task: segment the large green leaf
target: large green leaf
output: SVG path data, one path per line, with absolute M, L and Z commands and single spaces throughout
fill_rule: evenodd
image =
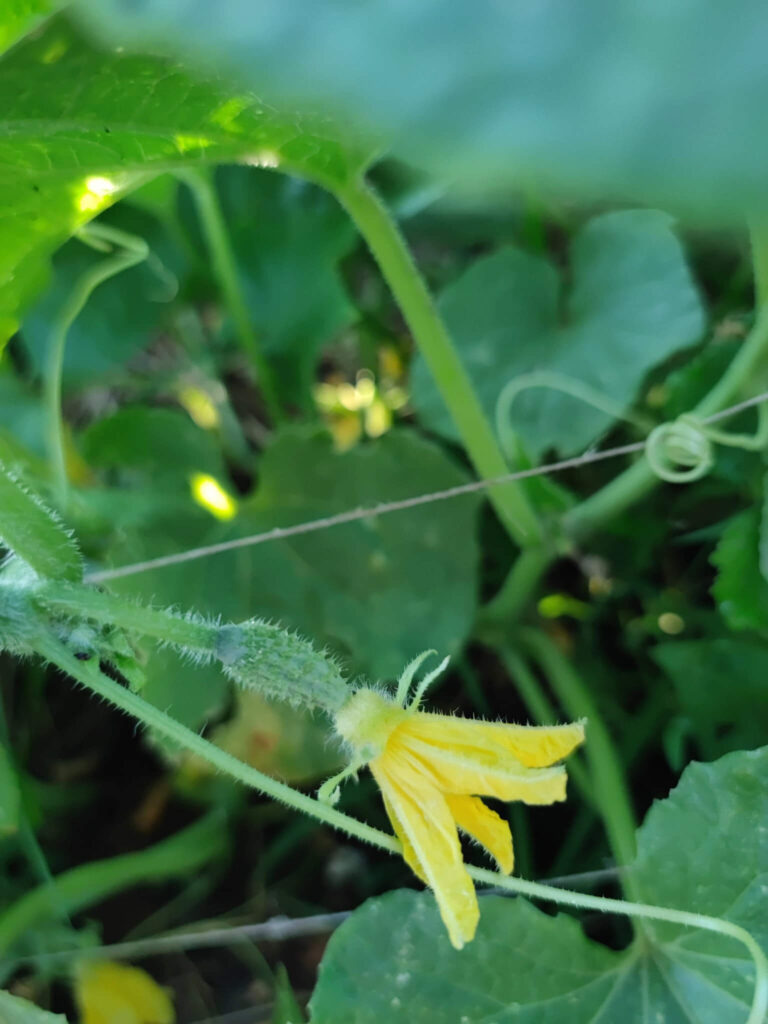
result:
M 757 505 L 732 518 L 725 529 L 711 559 L 718 572 L 712 591 L 722 614 L 732 629 L 768 630 L 768 581 L 760 570 L 759 546 L 760 542 L 761 508 Z
M 0 341 L 16 328 L 19 313 L 40 288 L 45 278 L 45 258 L 82 224 L 129 189 L 172 167 L 208 161 L 242 160 L 275 166 L 327 183 L 346 180 L 366 162 L 369 149 L 346 145 L 342 133 L 328 118 L 281 111 L 251 95 L 236 92 L 211 77 L 195 77 L 178 66 L 156 57 L 133 56 L 114 50 L 102 52 L 85 43 L 60 19 L 44 32 L 12 49 L 0 62 Z
M 475 534 L 476 499 L 463 498 L 230 552 L 208 559 L 164 568 L 113 582 L 116 589 L 239 621 L 252 615 L 271 617 L 319 642 L 330 642 L 359 669 L 387 679 L 399 673 L 406 661 L 429 646 L 447 654 L 458 650 L 469 633 L 476 608 L 477 544 Z M 198 533 L 196 544 L 245 536 L 386 500 L 404 498 L 464 482 L 465 476 L 438 447 L 407 431 L 397 432 L 343 454 L 334 453 L 329 437 L 294 431 L 278 437 L 261 460 L 258 489 L 229 524 Z M 169 514 L 164 528 L 124 532 L 111 553 L 115 561 L 131 562 L 189 547 L 196 520 Z
M 670 642 L 658 645 L 652 651 L 653 656 L 672 680 L 683 711 L 693 725 L 705 756 L 712 758 L 731 750 L 759 746 L 768 735 L 768 646 L 757 642 L 730 638 Z
M 582 0 L 578 3 L 500 3 L 490 0 L 446 6 L 444 0 L 370 0 L 362 5 L 336 0 L 308 6 L 305 0 L 222 0 L 209 6 L 192 0 L 79 0 L 88 22 L 97 24 L 113 38 L 214 59 L 228 73 L 261 89 L 272 99 L 295 99 L 352 116 L 360 124 L 387 130 L 401 154 L 475 183 L 541 181 L 584 191 L 672 199 L 700 208 L 746 209 L 766 204 L 765 182 L 768 171 L 768 67 L 764 58 L 768 11 L 760 0 L 742 0 L 735 12 L 717 0 L 649 4 L 643 0 Z
M 513 1020 L 522 1024 L 648 1024 L 652 1021 L 677 1024 L 744 1024 L 752 995 L 753 971 L 744 947 L 722 936 L 673 925 L 656 926 L 626 951 L 617 954 L 588 940 L 575 920 L 564 914 L 552 918 L 520 899 L 481 898 L 481 922 L 476 939 L 460 953 L 451 948 L 430 894 L 401 891 L 368 902 L 330 939 L 312 1003 L 312 1024 L 375 1024 L 408 1020 L 409 1024 L 486 1024 Z M 727 918 L 748 928 L 764 946 L 768 944 L 766 882 L 768 875 L 768 845 L 763 824 L 768 810 L 768 747 L 755 752 L 730 754 L 711 765 L 691 764 L 669 798 L 654 805 L 639 833 L 635 877 L 648 902 Z
M 702 307 L 668 216 L 652 211 L 626 211 L 595 217 L 576 235 L 571 248 L 570 287 L 565 297 L 557 272 L 548 261 L 509 247 L 476 262 L 441 295 L 440 308 L 489 417 L 494 417 L 500 392 L 508 381 L 530 371 L 545 371 L 588 385 L 622 409 L 629 406 L 649 369 L 676 351 L 697 341 L 703 328 Z M 531 453 L 538 455 L 551 447 L 567 455 L 580 452 L 611 424 L 613 417 L 559 390 L 537 387 L 519 395 L 511 408 L 511 423 Z M 456 431 L 422 359 L 418 356 L 413 368 L 412 399 L 426 426 L 453 438 Z

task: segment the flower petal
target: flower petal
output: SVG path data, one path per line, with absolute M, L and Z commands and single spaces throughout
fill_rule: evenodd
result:
M 446 800 L 450 811 L 459 827 L 475 839 L 494 857 L 502 871 L 507 874 L 511 873 L 514 865 L 513 846 L 511 832 L 508 823 L 476 797 L 452 795 L 447 795 Z
M 443 749 L 413 737 L 404 737 L 400 734 L 390 740 L 389 749 L 403 762 L 411 761 L 414 772 L 430 781 L 445 794 L 491 796 L 505 801 L 520 800 L 529 804 L 544 805 L 565 799 L 567 775 L 563 766 L 539 769 L 525 768 L 505 751 L 470 749 Z
M 129 1024 L 172 1024 L 176 1019 L 172 1001 L 167 991 L 156 983 L 149 974 L 140 968 L 109 961 L 80 963 L 75 978 L 75 994 L 82 1024 L 114 1024 L 119 1021 Z
M 388 805 L 388 811 L 397 822 L 396 831 L 406 836 L 413 855 L 420 866 L 422 875 L 435 894 L 439 910 L 453 946 L 458 950 L 473 938 L 479 918 L 479 909 L 474 887 L 463 863 L 460 845 L 455 825 L 446 801 L 440 792 L 424 784 L 412 795 L 393 778 L 378 759 L 370 764 L 375 777 Z
M 404 832 L 394 808 L 388 798 L 382 791 L 382 796 L 386 811 L 394 831 L 402 846 L 402 852 L 403 858 L 407 864 L 418 878 L 426 884 L 430 884 L 425 876 L 410 840 L 405 832 Z
M 569 755 L 584 739 L 584 723 L 580 722 L 557 726 L 527 726 L 469 720 L 447 715 L 420 713 L 411 716 L 399 726 L 398 733 L 412 735 L 443 748 L 472 747 L 482 749 L 492 746 L 504 749 L 524 765 L 533 768 L 549 766 Z

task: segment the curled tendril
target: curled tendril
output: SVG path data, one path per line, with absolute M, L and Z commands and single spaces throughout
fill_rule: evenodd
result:
M 659 425 L 651 432 L 646 441 L 645 454 L 650 467 L 656 476 L 667 482 L 676 483 L 692 482 L 702 478 L 710 472 L 715 461 L 713 444 L 704 425 L 692 415 L 683 415 L 675 421 Z
M 712 420 L 721 418 L 725 413 L 718 414 L 707 421 L 691 413 L 683 414 L 673 421 L 661 424 L 651 430 L 645 443 L 645 454 L 652 472 L 663 481 L 682 484 L 696 481 L 707 475 L 715 464 L 715 444 L 756 452 L 768 448 L 768 404 L 758 405 L 758 428 L 754 435 L 734 434 L 719 430 L 711 425 Z M 512 404 L 520 393 L 531 388 L 543 388 L 559 391 L 585 403 L 612 417 L 647 430 L 646 422 L 614 400 L 581 381 L 547 370 L 522 375 L 509 382 L 502 391 L 496 404 L 496 425 L 502 447 L 508 459 L 515 460 L 519 453 L 519 446 L 510 418 Z
M 684 414 L 673 422 L 662 424 L 653 430 L 646 441 L 645 454 L 651 469 L 662 480 L 674 483 L 686 483 L 701 479 L 713 468 L 715 460 L 714 446 L 718 445 L 752 451 L 760 451 L 768 447 L 768 408 L 762 404 L 758 409 L 758 428 L 754 435 L 732 434 L 717 429 L 692 414 Z

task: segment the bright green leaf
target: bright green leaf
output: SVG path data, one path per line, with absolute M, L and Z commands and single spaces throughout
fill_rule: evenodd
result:
M 0 12 L 0 53 L 2 53 L 28 32 L 32 30 L 51 10 L 62 5 L 62 0 L 58 2 L 51 0 L 4 0 L 3 8 Z
M 624 410 L 632 403 L 648 370 L 671 354 L 697 341 L 703 329 L 702 307 L 668 216 L 652 211 L 626 211 L 595 217 L 576 235 L 571 248 L 570 286 L 566 295 L 551 263 L 510 247 L 478 261 L 441 295 L 440 308 L 489 417 L 495 417 L 497 400 L 505 384 L 521 374 L 544 370 L 587 385 Z M 553 448 L 566 455 L 580 452 L 608 428 L 615 418 L 559 390 L 537 387 L 520 394 L 512 405 L 510 421 L 532 455 Z M 415 359 L 412 381 L 412 399 L 425 425 L 453 438 L 456 432 L 422 359 Z
M 460 953 L 451 948 L 431 895 L 402 890 L 368 902 L 337 931 L 329 943 L 311 1004 L 313 1024 L 377 1024 L 402 1020 L 412 1024 L 494 1024 L 513 1020 L 522 1024 L 647 1024 L 651 1021 L 678 1024 L 744 1024 L 752 997 L 754 970 L 745 948 L 730 938 L 673 925 L 658 925 L 620 954 L 587 940 L 577 921 L 563 913 L 553 918 L 520 899 L 482 896 L 480 925 L 475 940 Z M 650 903 L 727 918 L 749 929 L 764 945 L 768 944 L 766 887 L 768 856 L 764 824 L 768 810 L 768 747 L 754 752 L 730 754 L 711 765 L 692 764 L 668 798 L 655 804 L 638 834 L 638 857 L 633 871 L 645 899 Z
M 324 182 L 343 181 L 358 171 L 369 158 L 370 148 L 345 144 L 343 135 L 328 118 L 284 113 L 250 95 L 224 88 L 220 82 L 191 75 L 182 68 L 157 58 L 98 51 L 82 40 L 59 18 L 42 33 L 11 50 L 0 63 L 0 185 L 4 203 L 0 218 L 0 338 L 7 338 L 17 325 L 19 314 L 45 283 L 45 260 L 74 230 L 124 193 L 170 167 L 194 163 L 243 160 L 274 166 Z
M 768 646 L 754 641 L 726 638 L 661 643 L 653 649 L 652 655 L 673 682 L 682 710 L 692 723 L 699 739 L 702 752 L 709 760 L 733 749 L 759 746 L 768 734 Z
M 760 572 L 759 553 L 761 510 L 757 505 L 732 518 L 725 529 L 711 559 L 719 574 L 711 590 L 722 614 L 732 629 L 768 630 L 768 581 Z
M 40 498 L 25 487 L 11 471 L 0 463 L 0 541 L 41 576 L 77 582 L 82 578 L 82 563 L 76 544 L 69 533 L 52 511 L 45 506 Z
M 699 209 L 745 210 L 766 204 L 768 68 L 764 56 L 768 11 L 761 0 L 741 0 L 736 18 L 731 7 L 716 0 L 653 4 L 638 0 L 582 0 L 578 3 L 498 3 L 491 0 L 446 6 L 445 0 L 371 0 L 363 4 L 331 0 L 308 7 L 305 0 L 223 0 L 207 6 L 191 0 L 79 0 L 88 24 L 98 24 L 112 39 L 215 60 L 222 71 L 261 90 L 273 101 L 288 98 L 349 116 L 396 139 L 399 155 L 477 185 L 490 183 L 553 185 L 603 198 L 607 194 L 671 200 Z
M 12 995 L 8 992 L 0 990 L 0 1020 L 5 1024 L 67 1024 L 66 1018 L 62 1015 L 50 1013 L 41 1009 L 27 1000 Z

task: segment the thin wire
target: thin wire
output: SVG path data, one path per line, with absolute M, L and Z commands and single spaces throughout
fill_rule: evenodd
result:
M 98 583 L 219 554 L 224 552 L 328 529 L 340 525 L 375 517 L 461 496 L 480 492 L 508 483 L 557 473 L 594 463 L 644 451 L 646 444 L 645 440 L 600 451 L 588 451 L 578 456 L 544 465 L 514 472 L 404 499 L 378 503 L 372 506 L 358 508 L 286 527 L 276 527 L 262 533 L 208 545 L 112 569 L 89 573 L 84 578 L 85 583 Z M 768 399 L 768 391 L 703 419 L 702 424 L 714 423 L 760 404 Z
M 82 948 L 15 958 L 14 966 L 22 966 L 26 963 L 49 964 L 77 957 L 105 957 L 124 959 L 139 959 L 155 955 L 223 946 L 246 940 L 254 942 L 281 942 L 328 933 L 334 930 L 354 913 L 354 910 L 312 915 L 301 918 L 275 917 L 264 922 L 176 933 L 88 948 Z M 593 886 L 614 881 L 622 874 L 622 869 L 611 867 L 603 869 L 545 879 L 542 883 L 562 887 L 574 885 Z M 509 890 L 490 886 L 479 893 L 481 897 L 492 895 L 510 897 Z

